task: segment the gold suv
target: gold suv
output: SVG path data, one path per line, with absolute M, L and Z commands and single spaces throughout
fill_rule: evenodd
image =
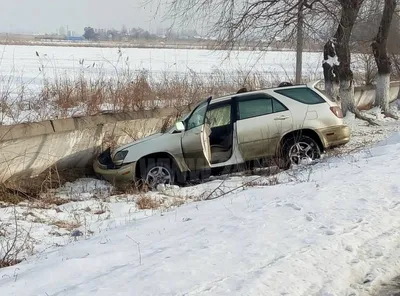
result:
M 217 98 L 209 98 L 201 102 L 180 121 L 163 133 L 154 134 L 118 148 L 113 151 L 108 148 L 97 157 L 93 165 L 95 172 L 110 181 L 129 180 L 144 180 L 151 188 L 160 184 L 174 184 L 198 177 L 200 173 L 243 167 L 242 164 L 253 163 L 258 160 L 273 159 L 280 168 L 287 169 L 293 164 L 309 163 L 321 156 L 327 149 L 346 144 L 350 138 L 350 128 L 343 123 L 343 116 L 340 108 L 336 103 L 315 87 L 316 83 L 304 85 L 287 86 L 240 93 Z

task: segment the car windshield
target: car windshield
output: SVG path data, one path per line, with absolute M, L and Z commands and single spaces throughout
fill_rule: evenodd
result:
M 188 113 L 187 113 L 181 117 L 181 118 L 175 122 L 174 123 L 173 125 L 166 129 L 165 133 L 168 133 L 172 132 L 175 128 L 175 126 L 176 122 L 185 121 L 192 113 L 192 111 Z M 201 101 L 203 102 L 198 103 L 192 110 L 196 110 L 197 107 L 203 104 L 204 104 L 205 101 Z
M 176 122 L 185 121 L 191 113 L 188 113 L 184 115 L 179 119 L 175 122 L 174 123 L 173 125 L 166 129 L 165 133 L 169 133 L 173 131 L 174 129 L 175 131 L 175 126 Z

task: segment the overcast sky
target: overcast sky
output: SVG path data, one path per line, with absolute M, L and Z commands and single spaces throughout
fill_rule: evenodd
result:
M 144 0 L 0 0 L 0 32 L 35 32 L 39 33 L 50 32 L 55 32 L 62 26 L 66 27 L 78 33 L 83 33 L 84 26 L 91 26 L 97 28 L 111 28 L 120 29 L 124 23 L 128 28 L 133 27 L 142 27 L 143 29 L 155 31 L 159 27 L 167 27 L 171 24 L 164 21 L 164 16 L 165 10 L 161 9 L 155 17 L 156 11 L 156 4 L 143 6 Z

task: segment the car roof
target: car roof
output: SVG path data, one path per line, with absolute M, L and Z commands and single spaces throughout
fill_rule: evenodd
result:
M 284 89 L 288 89 L 302 87 L 307 87 L 307 85 L 305 84 L 299 84 L 297 85 L 286 86 L 278 87 L 273 87 L 256 90 L 248 91 L 240 93 L 234 93 L 225 95 L 221 97 L 212 98 L 211 101 L 212 104 L 215 103 L 226 101 L 232 99 L 233 97 L 237 97 L 246 96 L 252 94 L 259 94 L 264 93 L 269 90 Z M 205 100 L 200 103 L 207 101 Z

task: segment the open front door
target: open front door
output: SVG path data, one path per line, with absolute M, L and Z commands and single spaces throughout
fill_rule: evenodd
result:
M 210 168 L 211 154 L 210 142 L 209 138 L 211 131 L 209 125 L 205 123 L 205 116 L 212 97 L 209 97 L 206 101 L 201 104 L 195 109 L 187 120 L 185 125 L 186 129 L 181 138 L 182 149 L 186 164 L 190 170 L 198 170 L 208 168 Z

